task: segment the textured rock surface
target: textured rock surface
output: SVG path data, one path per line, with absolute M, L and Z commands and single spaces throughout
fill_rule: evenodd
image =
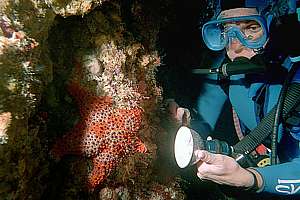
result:
M 55 16 L 53 11 L 49 10 L 46 4 L 41 1 L 1 1 L 0 6 L 1 17 L 0 22 L 0 113 L 1 117 L 6 113 L 10 113 L 11 119 L 9 125 L 6 129 L 7 139 L 5 143 L 0 146 L 1 177 L 0 194 L 0 199 L 16 199 L 20 198 L 29 199 L 39 199 L 45 188 L 42 182 L 46 176 L 48 168 L 46 140 L 40 141 L 39 132 L 43 129 L 43 124 L 36 121 L 31 121 L 34 116 L 41 97 L 44 85 L 51 81 L 51 62 L 47 56 L 47 45 L 48 31 L 53 22 Z
M 68 1 L 56 0 L 46 0 L 45 2 L 47 3 L 55 13 L 64 17 L 70 16 L 73 15 L 84 15 L 91 11 L 94 8 L 101 5 L 104 2 L 109 0 L 72 0 Z

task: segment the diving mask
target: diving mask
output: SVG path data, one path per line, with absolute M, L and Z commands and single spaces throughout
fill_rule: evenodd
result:
M 214 51 L 218 51 L 223 49 L 233 40 L 238 39 L 242 45 L 251 49 L 258 49 L 263 47 L 267 41 L 268 35 L 267 23 L 265 19 L 259 15 L 249 15 L 251 16 L 246 16 L 226 18 L 214 20 L 208 22 L 203 25 L 202 30 L 202 36 L 204 41 L 208 48 Z

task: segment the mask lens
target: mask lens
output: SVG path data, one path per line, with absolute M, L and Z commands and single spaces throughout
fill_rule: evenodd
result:
M 215 51 L 221 50 L 226 46 L 227 42 L 227 37 L 224 31 L 224 28 L 222 24 L 214 23 L 216 24 L 208 24 L 203 26 L 202 33 L 203 39 L 205 43 L 208 47 L 209 48 Z
M 235 30 L 239 30 L 238 34 L 246 41 L 250 43 L 259 41 L 264 34 L 262 26 L 256 21 L 252 20 L 248 20 L 250 21 L 245 21 L 237 22 L 235 26 L 237 29 Z

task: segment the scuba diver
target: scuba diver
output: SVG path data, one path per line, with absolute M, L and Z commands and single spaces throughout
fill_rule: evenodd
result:
M 205 139 L 214 129 L 225 101 L 229 99 L 234 110 L 236 131 L 242 134 L 240 142 L 233 146 L 231 150 L 243 155 L 248 165 L 243 166 L 237 157 L 226 155 L 222 152 L 210 151 L 206 149 L 198 150 L 194 152 L 198 159 L 197 166 L 197 176 L 202 180 L 208 180 L 217 183 L 241 188 L 256 193 L 269 193 L 279 195 L 300 195 L 300 159 L 299 155 L 300 125 L 300 63 L 300 52 L 296 42 L 291 38 L 300 33 L 291 33 L 299 31 L 299 23 L 296 12 L 296 1 L 289 1 L 291 5 L 285 16 L 277 16 L 280 9 L 275 9 L 278 2 L 265 0 L 255 0 L 237 1 L 225 0 L 223 1 L 216 1 L 215 14 L 213 18 L 202 26 L 202 37 L 206 45 L 210 50 L 224 52 L 211 68 L 194 70 L 195 73 L 206 74 L 201 93 L 198 98 L 196 107 L 198 120 L 189 120 L 189 111 L 177 105 L 175 101 L 169 104 L 169 109 L 177 120 L 183 120 L 184 124 L 195 130 Z M 270 157 L 270 165 L 266 162 L 264 166 L 255 164 L 249 165 L 255 158 L 263 154 Z M 281 34 L 287 34 L 284 38 Z M 288 27 L 285 23 L 289 23 Z

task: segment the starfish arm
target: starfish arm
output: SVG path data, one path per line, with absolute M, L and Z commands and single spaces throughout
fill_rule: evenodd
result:
M 140 128 L 140 127 L 142 120 L 142 112 L 143 112 L 140 108 L 136 107 L 129 109 L 120 108 L 122 109 L 116 109 L 116 111 L 113 116 L 110 120 L 119 125 L 120 128 L 125 131 L 132 132 L 137 132 Z
M 73 81 L 67 85 L 67 89 L 69 93 L 75 100 L 75 101 L 79 107 L 80 114 L 82 117 L 85 113 L 86 115 L 86 111 L 91 103 L 94 99 L 94 96 L 92 95 L 86 90 L 79 85 L 79 83 Z
M 86 90 L 81 87 L 78 83 L 73 81 L 74 82 L 72 82 L 67 85 L 67 89 L 70 95 L 74 97 L 76 102 L 81 105 L 82 103 L 87 97 L 88 99 L 89 94 Z
M 73 129 L 73 130 L 65 135 L 60 139 L 57 142 L 54 146 L 51 151 L 51 155 L 58 160 L 65 155 L 84 155 L 88 157 L 91 157 L 97 155 L 99 151 L 106 148 L 106 144 L 103 140 L 104 136 L 101 130 L 98 125 L 92 126 L 85 128 L 85 125 L 82 123 L 78 123 Z
M 54 159 L 59 160 L 65 155 L 70 154 L 74 155 L 78 155 L 82 154 L 82 140 L 84 136 L 84 124 L 80 123 L 79 123 L 75 125 L 75 126 L 71 131 L 66 134 L 61 138 L 57 140 L 57 141 L 52 148 L 50 152 L 50 154 Z
M 83 117 L 96 110 L 105 110 L 107 106 L 111 106 L 112 104 L 112 98 L 107 96 L 97 96 L 93 94 L 85 89 L 78 83 L 74 81 L 72 81 L 69 85 L 68 83 L 67 89 L 70 95 L 74 97 L 75 101 L 79 107 L 80 115 Z
M 89 174 L 88 183 L 88 187 L 91 189 L 95 188 L 105 180 L 118 163 L 118 155 L 114 154 L 108 149 L 104 149 L 103 152 L 99 153 L 97 156 L 93 158 L 93 169 L 91 173 Z
M 135 151 L 141 153 L 145 153 L 147 152 L 147 148 L 145 144 L 137 137 L 136 136 L 135 142 L 135 146 L 134 144 L 135 148 L 134 146 Z

